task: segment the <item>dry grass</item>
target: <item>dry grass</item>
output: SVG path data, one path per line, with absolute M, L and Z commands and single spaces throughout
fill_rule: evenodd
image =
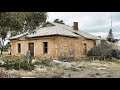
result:
M 120 61 L 96 61 L 98 60 L 89 62 L 85 61 L 75 61 L 68 63 L 64 63 L 60 64 L 52 62 L 49 63 L 51 63 L 50 67 L 49 65 L 47 66 L 40 64 L 41 65 L 36 65 L 34 70 L 30 71 L 18 70 L 3 70 L 9 75 L 13 77 L 21 78 L 22 77 L 29 77 L 46 78 L 62 78 L 60 77 L 65 78 L 120 78 Z M 7 57 L 4 55 L 1 57 L 5 58 Z M 98 68 L 107 68 L 105 69 L 96 69 Z M 34 63 L 37 60 L 33 60 Z M 9 57 L 11 56 L 6 56 L 8 57 Z
M 98 61 L 94 61 L 92 62 L 87 63 L 83 62 L 78 63 L 80 64 L 74 62 L 72 63 L 71 67 L 70 67 L 59 65 L 51 67 L 47 66 L 37 65 L 36 66 L 35 70 L 30 71 L 18 70 L 20 71 L 14 70 L 9 70 L 8 73 L 13 76 L 16 77 L 30 77 L 45 78 L 53 78 L 51 77 L 56 78 L 62 77 L 67 78 L 109 78 L 113 77 L 115 78 L 120 77 L 120 64 L 119 64 L 115 62 L 110 62 Z M 99 70 L 96 68 L 103 68 L 103 67 L 107 69 L 103 70 Z M 72 64 L 74 63 L 74 65 Z M 77 71 L 76 69 L 77 67 Z

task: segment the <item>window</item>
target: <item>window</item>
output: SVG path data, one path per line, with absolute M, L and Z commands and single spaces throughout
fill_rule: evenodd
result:
M 87 46 L 86 42 L 83 46 L 83 54 L 86 55 L 87 53 Z
M 44 54 L 48 53 L 48 42 L 43 42 L 43 52 Z
M 18 53 L 21 53 L 21 45 L 22 44 L 18 43 Z

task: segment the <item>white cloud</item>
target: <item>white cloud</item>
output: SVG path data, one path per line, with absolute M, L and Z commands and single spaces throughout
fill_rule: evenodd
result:
M 74 21 L 75 21 L 79 22 L 79 26 L 80 30 L 87 31 L 85 32 L 91 33 L 98 36 L 102 36 L 103 38 L 107 37 L 109 31 L 111 27 L 110 22 L 111 24 L 111 13 L 109 12 L 48 12 L 48 17 L 49 15 L 48 21 L 52 21 L 57 18 L 62 20 L 67 24 L 72 26 Z M 113 33 L 115 37 L 116 38 L 120 38 L 120 12 L 112 12 L 113 20 Z
M 82 25 L 85 27 L 87 26 L 85 25 L 89 26 L 96 23 L 96 21 L 99 21 L 104 20 L 104 22 L 106 22 L 105 17 L 107 19 L 109 15 L 109 13 L 97 12 L 50 12 L 48 13 L 49 17 L 48 20 L 52 21 L 57 18 L 64 20 L 66 24 L 68 24 L 72 25 L 72 22 L 76 21 L 80 23 L 79 24 L 82 28 L 81 24 Z

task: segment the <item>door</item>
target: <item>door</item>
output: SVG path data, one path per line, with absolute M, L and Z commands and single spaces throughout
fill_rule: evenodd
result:
M 28 46 L 30 47 L 28 47 L 30 51 L 31 56 L 34 56 L 34 43 L 29 43 Z

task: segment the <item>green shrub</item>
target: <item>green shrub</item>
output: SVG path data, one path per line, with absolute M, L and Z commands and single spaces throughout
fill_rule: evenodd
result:
M 25 62 L 22 62 L 20 66 L 21 69 L 26 70 L 33 70 L 34 69 L 34 65 L 33 64 L 29 64 Z
M 14 67 L 13 63 L 14 65 L 14 61 L 10 61 L 6 60 L 4 65 L 1 66 L 5 67 L 8 71 L 8 69 L 13 69 Z
M 120 50 L 114 49 L 112 51 L 112 56 L 117 59 L 120 59 Z
M 52 66 L 52 63 L 48 60 L 38 60 L 40 61 L 36 61 L 32 64 L 37 65 L 41 65 L 48 66 Z
M 120 50 L 109 48 L 108 47 L 106 48 L 105 46 L 103 50 L 101 46 L 96 46 L 94 47 L 89 51 L 87 55 L 90 56 L 105 56 L 106 59 L 112 59 L 113 58 L 120 59 Z
M 96 46 L 92 48 L 87 54 L 89 56 L 100 56 L 102 54 L 101 47 L 100 46 Z
M 33 70 L 34 69 L 34 65 L 32 64 L 28 64 L 27 62 L 23 61 L 16 60 L 14 61 L 7 61 L 9 60 L 5 61 L 6 64 L 0 66 L 3 67 L 4 67 L 9 70 L 9 69 L 13 69 L 17 70 L 21 69 L 26 70 Z
M 120 50 L 115 49 L 111 49 L 106 55 L 106 58 L 110 59 L 115 58 L 116 59 L 120 59 Z
M 36 65 L 40 65 L 42 63 L 40 61 L 36 61 L 32 64 Z
M 35 65 L 39 65 L 50 66 L 51 68 L 52 64 L 49 60 L 38 59 L 40 60 L 38 61 L 33 62 L 35 63 L 28 64 L 25 59 L 26 59 L 25 56 L 4 56 L 0 58 L 6 63 L 4 65 L 0 65 L 0 67 L 4 67 L 9 70 L 9 69 L 13 69 L 17 70 L 21 69 L 26 70 L 33 70 Z
M 46 60 L 42 60 L 41 64 L 47 66 L 51 66 L 51 65 L 50 61 Z

